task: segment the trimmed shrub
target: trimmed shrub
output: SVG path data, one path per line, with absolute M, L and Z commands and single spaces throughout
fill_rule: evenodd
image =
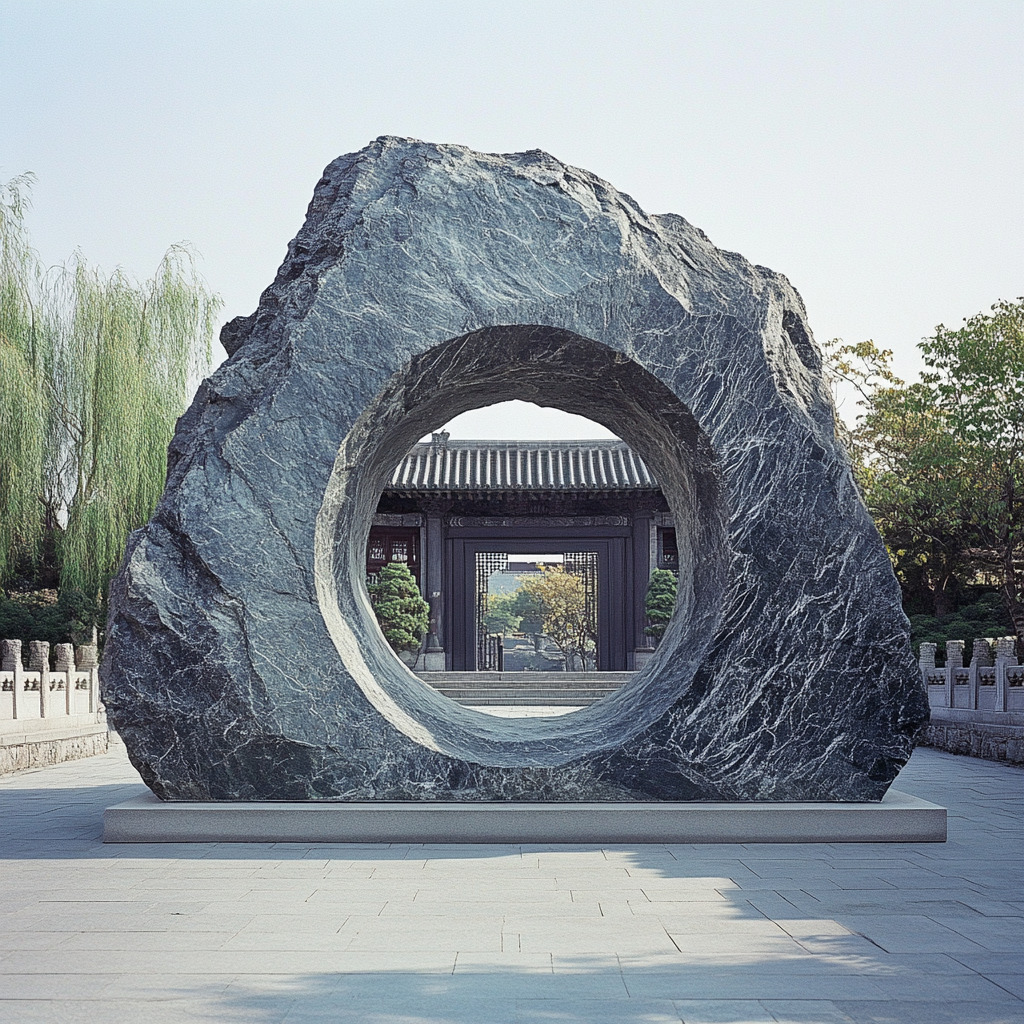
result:
M 644 629 L 646 634 L 657 639 L 662 637 L 672 616 L 675 606 L 679 580 L 671 570 L 655 569 L 652 574 L 648 586 L 645 604 L 645 610 L 650 624 Z
M 393 562 L 383 567 L 379 574 L 379 581 L 368 588 L 372 605 L 381 629 L 390 646 L 397 652 L 418 650 L 427 629 L 429 621 L 429 606 L 420 594 L 416 581 L 406 564 Z

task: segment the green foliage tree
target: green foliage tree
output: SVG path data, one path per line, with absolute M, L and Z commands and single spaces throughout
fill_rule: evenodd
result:
M 397 652 L 413 651 L 418 649 L 427 630 L 429 621 L 429 605 L 421 596 L 414 577 L 405 563 L 392 562 L 384 566 L 379 573 L 378 582 L 368 587 L 372 606 L 381 629 L 390 646 Z
M 992 306 L 992 315 L 980 314 L 965 320 L 965 326 L 955 331 L 939 326 L 935 335 L 920 345 L 929 371 L 921 377 L 939 410 L 959 457 L 950 467 L 961 475 L 957 524 L 968 533 L 972 542 L 966 553 L 974 567 L 996 581 L 1015 630 L 1020 648 L 1024 649 L 1024 297 L 1015 303 L 999 302 Z
M 519 594 L 518 590 L 512 593 L 504 594 L 488 594 L 487 605 L 488 609 L 485 618 L 485 630 L 490 634 L 510 635 L 515 633 L 519 630 L 523 617 L 515 612 Z
M 544 632 L 544 624 L 548 611 L 547 607 L 539 597 L 528 589 L 518 586 L 514 592 L 507 594 L 496 594 L 488 595 L 488 613 L 485 619 L 485 626 L 489 633 L 507 635 L 519 632 L 538 634 Z
M 839 393 L 844 385 L 855 393 L 859 408 L 868 406 L 882 389 L 900 389 L 904 383 L 891 369 L 892 350 L 880 350 L 872 340 L 850 345 L 844 344 L 841 339 L 834 339 L 823 344 L 825 358 L 823 369 L 832 386 L 836 401 L 834 420 L 837 437 L 849 453 L 858 482 L 863 487 L 867 452 L 862 438 L 838 415 Z
M 645 610 L 649 623 L 645 629 L 646 634 L 658 639 L 663 636 L 674 611 L 678 587 L 678 580 L 675 574 L 669 570 L 655 569 L 651 575 L 645 599 Z
M 1006 614 L 1004 602 L 999 592 L 989 591 L 979 595 L 965 597 L 955 612 L 940 617 L 924 614 L 913 614 L 909 616 L 911 631 L 911 641 L 915 654 L 919 653 L 921 642 L 932 642 L 938 645 L 938 653 L 944 657 L 946 640 L 972 640 L 976 638 L 992 638 L 1012 635 L 1013 627 Z
M 0 500 L 3 504 L 0 519 L 0 582 L 6 582 L 15 566 L 26 558 L 34 563 L 42 553 L 46 483 L 44 471 L 47 455 L 45 446 L 49 429 L 50 403 L 46 401 L 45 359 L 37 339 L 44 329 L 40 322 L 43 312 L 37 302 L 43 278 L 41 264 L 28 243 L 23 224 L 32 176 L 25 174 L 7 183 L 0 191 Z
M 975 315 L 956 331 L 941 326 L 920 345 L 928 369 L 917 383 L 905 385 L 889 370 L 889 354 L 868 342 L 856 347 L 834 342 L 828 348 L 833 375 L 856 386 L 863 411 L 846 436 L 859 486 L 887 544 L 912 611 L 933 610 L 940 618 L 954 614 L 960 594 L 970 584 L 990 582 L 1001 593 L 1005 612 L 1024 649 L 1024 306 L 1024 300 L 994 304 L 991 314 Z
M 78 591 L 90 600 L 104 592 L 122 557 L 127 534 L 148 520 L 165 484 L 167 445 L 196 378 L 208 367 L 213 329 L 220 302 L 198 278 L 190 251 L 178 245 L 169 249 L 153 278 L 139 285 L 119 269 L 107 277 L 76 254 L 67 265 L 45 272 L 28 240 L 23 221 L 33 177 L 24 174 L 0 188 L 0 508 L 0 582 L 6 585 L 18 573 L 39 585 L 55 577 L 62 591 Z
M 49 588 L 19 595 L 17 600 L 0 595 L 0 637 L 40 640 L 53 644 L 70 642 L 77 645 L 91 642 L 93 626 L 103 612 L 99 600 L 91 600 L 78 591 L 66 590 L 58 592 Z
M 542 630 L 565 656 L 567 669 L 571 669 L 577 661 L 581 667 L 586 667 L 588 657 L 591 661 L 596 655 L 597 630 L 592 609 L 588 605 L 584 583 L 580 576 L 567 572 L 563 566 L 542 566 L 540 574 L 520 577 L 519 592 L 545 609 Z
M 519 587 L 516 591 L 511 606 L 512 612 L 521 618 L 519 628 L 523 633 L 538 634 L 544 632 L 544 623 L 548 613 L 547 606 L 538 596 L 527 588 Z

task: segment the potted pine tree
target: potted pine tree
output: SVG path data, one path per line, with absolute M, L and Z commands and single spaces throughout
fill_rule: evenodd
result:
M 646 595 L 645 610 L 648 620 L 645 633 L 657 642 L 661 639 L 672 616 L 675 606 L 678 587 L 678 581 L 676 576 L 671 570 L 655 569 L 651 575 Z
M 368 587 L 371 602 L 379 625 L 390 646 L 407 665 L 412 665 L 428 627 L 429 617 L 429 606 L 420 594 L 415 578 L 405 563 L 392 562 L 381 568 L 377 582 Z

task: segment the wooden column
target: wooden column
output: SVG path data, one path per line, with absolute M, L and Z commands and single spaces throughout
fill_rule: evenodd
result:
M 442 515 L 445 508 L 443 503 L 428 502 L 423 505 L 426 521 L 426 541 L 421 556 L 423 560 L 422 570 L 425 583 L 425 592 L 430 605 L 430 624 L 424 652 L 424 669 L 428 671 L 445 671 L 446 659 L 444 640 L 445 618 L 444 599 L 445 586 L 443 566 L 443 524 Z
M 632 621 L 631 638 L 627 632 L 627 640 L 631 653 L 629 661 L 629 668 L 636 668 L 636 655 L 639 651 L 642 656 L 651 648 L 650 640 L 644 632 L 646 624 L 645 600 L 651 572 L 650 539 L 653 510 L 646 508 L 638 508 L 632 512 Z

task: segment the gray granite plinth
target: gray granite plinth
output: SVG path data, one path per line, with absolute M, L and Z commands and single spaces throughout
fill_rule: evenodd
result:
M 168 800 L 573 801 L 878 801 L 908 757 L 929 711 L 889 562 L 834 435 L 832 406 L 800 296 L 783 276 L 718 248 L 679 215 L 650 215 L 598 177 L 538 152 L 498 156 L 401 139 L 383 138 L 330 164 L 314 193 L 305 224 L 255 313 L 228 324 L 221 336 L 231 357 L 200 389 L 171 442 L 168 487 L 149 525 L 131 537 L 124 566 L 114 583 L 102 676 L 107 711 L 143 778 L 157 795 Z M 655 655 L 627 686 L 591 707 L 559 718 L 503 720 L 459 706 L 427 687 L 393 656 L 374 621 L 364 586 L 366 537 L 388 475 L 417 439 L 461 412 L 513 397 L 591 417 L 621 436 L 655 473 L 675 516 L 681 581 L 676 612 Z
M 891 788 L 879 803 L 586 803 L 458 802 L 164 802 L 148 794 L 105 809 L 104 843 L 198 842 L 453 843 L 743 843 L 938 842 L 946 841 L 946 809 Z

